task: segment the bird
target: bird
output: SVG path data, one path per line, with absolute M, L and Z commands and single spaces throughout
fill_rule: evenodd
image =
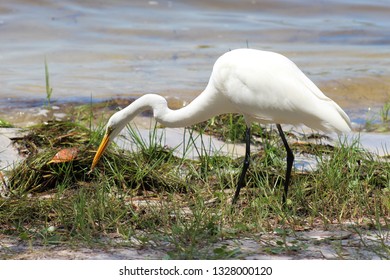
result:
M 108 145 L 135 116 L 144 111 L 151 110 L 156 121 L 166 127 L 184 127 L 199 123 L 221 114 L 234 113 L 243 115 L 246 124 L 245 137 L 245 154 L 241 172 L 236 187 L 232 203 L 236 203 L 239 197 L 240 191 L 245 185 L 245 176 L 250 164 L 250 148 L 251 126 L 254 122 L 262 124 L 276 124 L 277 129 L 287 153 L 286 160 L 287 164 L 284 182 L 284 189 L 281 202 L 285 205 L 287 197 L 294 157 L 280 124 L 304 125 L 310 128 L 328 133 L 335 132 L 339 134 L 351 131 L 351 123 L 348 116 L 339 105 L 327 96 L 300 70 L 296 64 L 285 56 L 276 52 L 245 48 L 230 50 L 221 55 L 215 62 L 207 85 L 203 91 L 187 105 L 179 109 L 173 110 L 169 108 L 165 98 L 157 94 L 146 94 L 140 97 L 123 109 L 113 114 L 108 121 L 105 129 L 105 133 L 92 162 L 90 173 L 92 172 Z

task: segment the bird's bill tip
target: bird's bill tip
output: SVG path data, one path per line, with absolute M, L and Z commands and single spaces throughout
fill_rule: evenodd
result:
M 110 138 L 108 133 L 106 133 L 103 138 L 95 155 L 92 163 L 91 168 L 89 172 L 92 172 L 99 161 L 101 157 L 106 149 L 108 145 Z

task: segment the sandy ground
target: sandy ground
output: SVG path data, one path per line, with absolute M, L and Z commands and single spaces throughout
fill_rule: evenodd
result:
M 390 231 L 363 230 L 356 227 L 346 227 L 346 229 L 316 230 L 301 231 L 286 237 L 285 245 L 281 245 L 283 238 L 275 233 L 260 234 L 255 237 L 223 240 L 214 244 L 212 248 L 208 248 L 210 256 L 214 256 L 211 251 L 216 248 L 223 248 L 224 252 L 235 252 L 234 258 L 239 259 L 283 260 L 290 259 L 378 259 L 389 258 L 389 252 L 384 252 L 384 246 L 390 247 Z M 101 260 L 146 259 L 164 259 L 169 257 L 169 253 L 172 249 L 171 244 L 138 246 L 135 241 L 131 246 L 128 242 L 121 245 L 121 240 L 116 240 L 114 245 L 102 245 L 90 247 L 83 246 L 49 245 L 35 244 L 27 242 L 8 236 L 0 236 L 0 259 L 78 259 Z M 105 240 L 101 240 L 100 244 L 104 244 Z M 112 238 L 107 244 L 112 244 Z

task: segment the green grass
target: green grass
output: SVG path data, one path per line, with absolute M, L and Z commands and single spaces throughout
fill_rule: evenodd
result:
M 53 92 L 53 88 L 50 85 L 50 78 L 48 66 L 46 58 L 46 56 L 44 61 L 45 69 L 45 79 L 46 93 L 46 97 L 47 105 L 50 109 L 51 105 L 51 97 Z
M 382 107 L 380 110 L 380 114 L 382 122 L 385 123 L 389 122 L 390 120 L 390 115 L 389 117 L 390 111 L 390 102 L 386 102 Z
M 0 128 L 10 128 L 14 126 L 9 122 L 5 120 L 1 119 L 0 120 Z
M 133 152 L 123 151 L 114 145 L 110 146 L 95 170 L 87 176 L 93 156 L 103 132 L 103 123 L 90 130 L 91 124 L 83 118 L 81 122 L 53 121 L 30 128 L 30 133 L 17 143 L 22 150 L 27 151 L 27 159 L 7 173 L 9 193 L 7 198 L 0 198 L 0 233 L 18 237 L 22 240 L 47 244 L 85 244 L 93 246 L 102 245 L 102 237 L 119 234 L 125 245 L 137 240 L 143 244 L 169 244 L 166 255 L 167 259 L 219 259 L 240 257 L 239 249 L 215 245 L 218 240 L 256 235 L 261 232 L 279 231 L 280 238 L 275 245 L 264 252 L 275 253 L 305 249 L 305 245 L 300 242 L 292 245 L 286 242 L 286 234 L 305 228 L 311 228 L 349 221 L 383 230 L 389 229 L 390 200 L 389 163 L 363 150 L 355 143 L 348 145 L 341 140 L 338 146 L 334 147 L 318 144 L 294 145 L 294 138 L 289 142 L 295 154 L 308 153 L 318 155 L 318 170 L 309 173 L 293 172 L 287 207 L 281 205 L 282 188 L 285 170 L 285 152 L 276 132 L 258 126 L 254 128 L 253 142 L 259 143 L 259 138 L 266 149 L 253 155 L 247 178 L 247 185 L 243 190 L 237 205 L 232 208 L 231 201 L 241 168 L 242 158 L 235 159 L 224 155 L 211 155 L 199 150 L 200 160 L 192 160 L 175 157 L 173 150 L 164 146 L 162 138 L 157 135 L 157 127 L 151 131 L 148 145 L 140 136 L 136 128 L 128 127 L 131 139 L 138 148 Z M 196 126 L 202 133 L 220 133 L 220 137 L 232 141 L 240 140 L 244 126 L 242 117 L 227 115 Z M 57 151 L 68 147 L 79 147 L 79 153 L 76 159 L 70 162 L 56 164 L 48 163 Z M 390 254 L 384 243 L 377 251 L 381 258 L 390 258 Z M 219 132 L 213 126 L 223 128 Z
M 384 132 L 388 133 L 390 130 L 390 101 L 386 101 L 378 111 L 373 111 L 370 109 L 368 110 L 365 122 L 363 126 L 362 127 L 363 130 L 373 132 Z

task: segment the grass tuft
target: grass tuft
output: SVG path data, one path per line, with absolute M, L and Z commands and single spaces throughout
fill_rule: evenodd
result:
M 91 145 L 91 137 L 90 133 L 86 128 L 70 122 L 54 121 L 32 127 L 26 136 L 16 141 L 16 144 L 20 152 L 27 156 L 26 159 L 12 170 L 9 175 L 9 187 L 11 191 L 15 193 L 36 192 L 41 192 L 56 188 L 59 185 L 68 185 L 71 187 L 82 181 L 87 182 L 91 180 L 86 174 L 94 155 L 94 150 Z M 78 147 L 78 152 L 77 157 L 72 161 L 61 163 L 50 163 L 51 159 L 61 148 Z

